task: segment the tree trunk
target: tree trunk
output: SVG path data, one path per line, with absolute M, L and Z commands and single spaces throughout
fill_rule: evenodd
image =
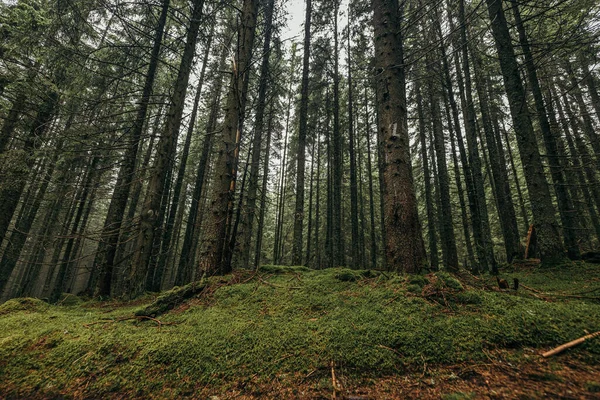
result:
M 94 269 L 99 270 L 97 282 L 90 282 L 95 289 L 95 294 L 99 296 L 110 296 L 115 259 L 124 212 L 125 212 L 132 182 L 135 180 L 135 167 L 140 138 L 142 133 L 153 88 L 159 60 L 159 54 L 161 46 L 169 8 L 170 0 L 163 0 L 161 12 L 157 25 L 148 70 L 145 77 L 144 87 L 134 122 L 130 130 L 130 141 L 123 158 L 103 228 L 100 242 L 94 264 Z
M 386 244 L 386 261 L 389 269 L 407 272 L 418 272 L 426 263 L 426 257 L 417 208 L 416 197 L 414 189 L 408 136 L 404 66 L 402 40 L 398 31 L 400 19 L 396 0 L 375 0 L 372 2 L 374 11 L 373 20 L 375 39 L 375 69 L 377 85 L 378 123 L 382 145 L 383 158 L 382 162 L 384 187 L 383 188 Z
M 360 260 L 359 231 L 359 227 L 358 194 L 357 167 L 355 149 L 355 140 L 353 106 L 353 91 L 352 70 L 350 32 L 350 11 L 348 17 L 348 51 L 347 63 L 348 73 L 347 77 L 348 81 L 348 128 L 350 168 L 350 212 L 352 240 L 351 247 L 352 267 L 357 268 L 362 267 Z
M 565 259 L 563 248 L 557 226 L 554 207 L 552 203 L 548 183 L 545 176 L 527 104 L 526 94 L 522 83 L 517 62 L 504 13 L 501 0 L 486 0 L 489 15 L 491 22 L 493 35 L 497 50 L 516 135 L 530 198 L 535 225 L 538 236 L 538 249 L 542 262 L 546 264 L 562 263 Z
M 205 236 L 203 240 L 205 247 L 201 255 L 199 270 L 209 275 L 230 273 L 230 266 L 224 263 L 227 240 L 226 234 L 230 223 L 229 217 L 234 194 L 239 154 L 239 146 L 242 134 L 240 121 L 243 120 L 244 107 L 246 99 L 257 15 L 258 0 L 244 0 L 235 62 L 226 105 L 226 112 L 223 127 L 223 133 L 217 149 L 212 192 L 210 196 L 210 213 L 207 220 Z
M 428 232 L 429 254 L 430 267 L 437 271 L 439 264 L 436 228 L 435 220 L 434 203 L 431 185 L 431 175 L 429 167 L 429 158 L 427 152 L 427 137 L 421 90 L 419 85 L 415 85 L 417 110 L 418 116 L 418 126 L 419 140 L 421 151 L 421 161 L 423 172 L 423 176 L 425 191 L 425 201 Z
M 293 265 L 302 265 L 302 259 L 304 210 L 305 163 L 307 124 L 308 120 L 309 80 L 311 29 L 312 5 L 312 0 L 306 0 L 306 4 L 304 45 L 303 66 L 300 98 L 299 117 L 299 124 L 297 148 L 296 195 L 294 221 L 292 260 Z
M 264 135 L 264 120 L 267 102 L 267 94 L 270 65 L 269 60 L 271 56 L 271 42 L 273 22 L 274 6 L 274 0 L 269 0 L 265 8 L 265 37 L 262 52 L 263 56 L 260 71 L 258 95 L 254 127 L 254 136 L 253 140 L 247 199 L 246 204 L 246 209 L 243 222 L 244 228 L 242 236 L 240 240 L 241 266 L 245 268 L 250 267 L 250 252 L 254 221 L 256 214 L 256 206 L 261 152 Z M 269 152 L 268 146 L 265 152 Z
M 563 174 L 564 168 L 561 162 L 562 158 L 558 151 L 556 133 L 552 131 L 548 118 L 547 110 L 539 83 L 536 66 L 530 47 L 526 31 L 522 21 L 518 5 L 515 0 L 511 0 L 516 24 L 519 35 L 519 40 L 524 56 L 528 79 L 534 98 L 537 117 L 541 130 L 556 196 L 559 214 L 563 228 L 563 235 L 568 256 L 572 260 L 580 259 L 580 254 L 577 237 L 577 232 L 579 224 L 570 195 L 567 190 L 565 178 Z M 548 108 L 548 112 L 555 112 Z

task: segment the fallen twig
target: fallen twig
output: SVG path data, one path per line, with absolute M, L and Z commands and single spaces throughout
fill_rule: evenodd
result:
M 560 353 L 568 349 L 584 342 L 589 339 L 595 338 L 600 336 L 600 331 L 592 333 L 562 345 L 542 354 L 543 358 L 547 358 Z
M 332 360 L 330 364 L 331 370 L 332 384 L 333 388 L 332 399 L 334 400 L 336 399 L 337 381 L 335 374 L 334 363 Z

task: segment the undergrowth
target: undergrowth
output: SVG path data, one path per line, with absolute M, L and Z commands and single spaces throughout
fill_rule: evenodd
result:
M 385 376 L 421 368 L 425 365 L 442 365 L 485 360 L 490 351 L 501 349 L 547 349 L 600 329 L 600 301 L 590 298 L 550 297 L 539 293 L 562 294 L 589 293 L 600 297 L 600 272 L 596 265 L 576 264 L 572 266 L 547 270 L 503 271 L 507 278 L 517 277 L 526 286 L 537 290 L 501 291 L 494 289 L 495 281 L 489 278 L 466 277 L 458 278 L 446 273 L 408 276 L 385 272 L 338 269 L 314 271 L 301 267 L 264 266 L 256 274 L 249 272 L 211 281 L 209 289 L 156 320 L 141 321 L 127 318 L 154 300 L 148 297 L 142 304 L 68 301 L 56 307 L 35 299 L 14 299 L 0 306 L 0 392 L 13 397 L 58 397 L 67 393 L 74 397 L 170 397 L 193 394 L 211 387 L 218 394 L 252 379 L 268 381 L 274 376 L 300 380 L 333 364 L 348 377 Z M 600 340 L 592 340 L 572 350 L 591 363 L 600 362 Z

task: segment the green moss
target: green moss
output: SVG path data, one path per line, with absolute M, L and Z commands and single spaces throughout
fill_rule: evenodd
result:
M 416 285 L 422 288 L 422 287 L 430 283 L 428 279 L 425 276 L 421 275 L 411 275 L 409 279 L 408 283 L 412 285 Z
M 71 307 L 52 306 L 35 299 L 11 300 L 0 307 L 0 392 L 10 397 L 60 397 L 77 389 L 80 397 L 97 398 L 106 397 L 169 398 L 194 395 L 201 387 L 227 387 L 250 377 L 270 383 L 274 375 L 304 376 L 327 367 L 332 360 L 342 366 L 346 377 L 379 376 L 433 364 L 448 364 L 487 359 L 486 352 L 491 349 L 520 348 L 547 349 L 600 329 L 600 304 L 582 299 L 558 298 L 552 303 L 531 296 L 525 291 L 499 292 L 467 289 L 450 274 L 438 273 L 425 277 L 386 273 L 389 279 L 349 269 L 311 271 L 296 267 L 288 268 L 271 267 L 262 271 L 261 279 L 252 279 L 243 284 L 230 284 L 231 280 L 218 278 L 208 281 L 212 288 L 186 306 L 160 316 L 161 326 L 152 321 L 119 320 L 132 314 L 141 307 L 120 303 L 84 303 Z M 567 271 L 557 270 L 555 276 L 545 270 L 516 274 L 523 284 L 543 291 L 559 288 L 567 294 L 599 287 L 599 271 L 585 264 L 579 264 Z M 600 340 L 591 340 L 571 350 L 595 363 L 600 362 Z M 447 305 L 441 294 L 433 300 L 423 295 L 430 288 L 446 295 Z
M 464 290 L 462 283 L 457 279 L 448 273 L 443 271 L 438 272 L 434 274 L 438 278 L 438 282 L 440 285 L 440 287 L 443 287 L 458 291 Z
M 476 398 L 476 394 L 475 393 L 471 393 L 455 392 L 456 393 L 447 394 L 443 395 L 442 398 L 444 400 L 468 400 Z
M 586 389 L 588 392 L 595 393 L 600 393 L 600 382 L 595 382 L 591 381 L 586 383 Z
M 304 266 L 284 266 L 266 265 L 262 265 L 259 269 L 260 272 L 272 274 L 283 274 L 295 272 L 306 272 L 311 270 Z
M 32 312 L 40 312 L 47 308 L 48 304 L 39 299 L 31 298 L 22 298 L 18 299 L 12 299 L 0 305 L 0 315 L 8 314 L 21 311 Z

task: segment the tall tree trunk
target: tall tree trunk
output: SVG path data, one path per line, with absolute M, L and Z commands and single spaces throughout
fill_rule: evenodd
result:
M 535 103 L 536 113 L 542 134 L 551 175 L 557 200 L 559 214 L 563 228 L 562 232 L 569 259 L 575 260 L 580 258 L 580 254 L 577 237 L 577 232 L 579 224 L 570 195 L 567 190 L 565 178 L 563 174 L 564 168 L 561 162 L 562 158 L 558 151 L 556 133 L 551 130 L 547 112 L 539 82 L 535 62 L 530 47 L 526 31 L 522 21 L 518 5 L 515 0 L 511 0 L 516 24 L 519 35 L 519 40 L 524 55 L 529 84 L 532 91 Z M 555 111 L 548 108 L 549 113 Z
M 305 161 L 306 153 L 306 138 L 308 121 L 309 79 L 310 57 L 312 0 L 306 0 L 305 28 L 303 56 L 303 66 L 300 99 L 299 120 L 299 124 L 297 148 L 296 195 L 294 221 L 292 260 L 293 265 L 302 265 L 303 232 L 304 212 Z
M 458 271 L 458 259 L 453 225 L 452 212 L 450 193 L 450 182 L 446 159 L 446 146 L 441 117 L 441 113 L 439 104 L 440 98 L 439 94 L 433 84 L 434 76 L 428 76 L 428 89 L 431 112 L 435 153 L 437 164 L 437 176 L 439 180 L 440 216 L 440 234 L 443 264 L 445 269 L 451 271 Z M 432 65 L 429 56 L 427 65 Z
M 163 0 L 161 5 L 162 9 L 158 20 L 149 64 L 139 105 L 134 122 L 130 129 L 129 136 L 129 143 L 125 151 L 103 228 L 100 242 L 94 262 L 94 269 L 98 270 L 97 278 L 90 282 L 92 288 L 95 288 L 95 294 L 101 296 L 111 296 L 111 285 L 115 263 L 115 259 L 123 218 L 126 208 L 131 186 L 135 178 L 135 167 L 139 144 L 145 121 L 159 61 L 159 55 L 166 23 L 170 0 Z
M 493 35 L 501 67 L 505 89 L 507 94 L 514 127 L 527 183 L 538 240 L 538 249 L 540 257 L 543 263 L 548 264 L 563 262 L 565 258 L 555 217 L 556 213 L 551 199 L 549 186 L 545 176 L 527 104 L 526 94 L 522 83 L 516 58 L 511 40 L 508 26 L 500 0 L 486 0 L 489 15 L 491 22 Z
M 431 175 L 429 167 L 429 158 L 427 152 L 427 141 L 426 124 L 421 91 L 419 85 L 415 85 L 417 110 L 418 116 L 418 130 L 421 153 L 421 161 L 423 172 L 423 176 L 425 191 L 425 201 L 428 233 L 429 255 L 430 265 L 432 269 L 437 270 L 439 265 L 436 228 L 434 207 L 434 203 L 431 184 Z
M 365 86 L 365 137 L 367 149 L 367 171 L 368 175 L 369 197 L 370 230 L 370 241 L 371 249 L 370 247 L 371 268 L 377 268 L 377 245 L 376 234 L 375 211 L 375 204 L 373 184 L 373 173 L 371 143 L 371 127 L 369 111 L 368 90 Z
M 351 50 L 350 33 L 350 10 L 348 10 L 348 47 L 347 51 L 348 55 L 347 60 L 348 76 L 347 74 L 348 84 L 348 127 L 350 170 L 350 207 L 351 227 L 352 239 L 351 248 L 352 266 L 355 268 L 362 267 L 360 260 L 359 231 L 359 227 L 358 194 L 357 167 L 355 149 L 355 141 L 353 105 L 353 91 Z
M 471 71 L 468 54 L 468 44 L 466 30 L 466 23 L 464 5 L 464 0 L 459 0 L 460 39 L 460 44 L 464 76 L 464 84 L 465 104 L 463 104 L 465 115 L 465 128 L 469 158 L 475 192 L 473 198 L 476 204 L 478 211 L 478 221 L 474 219 L 473 224 L 479 224 L 481 228 L 480 231 L 480 240 L 477 244 L 478 248 L 482 246 L 480 259 L 480 268 L 484 270 L 489 270 L 496 274 L 497 266 L 494 254 L 483 180 L 481 160 L 479 153 L 477 141 L 476 114 L 472 94 Z
M 334 48 L 333 61 L 334 65 L 333 78 L 333 102 L 332 163 L 332 218 L 333 266 L 337 267 L 345 265 L 345 249 L 343 230 L 342 193 L 343 167 L 342 140 L 342 135 L 340 125 L 340 111 L 339 88 L 340 77 L 339 70 L 338 22 L 339 0 L 334 0 L 334 29 L 333 33 L 334 37 Z
M 565 116 L 560 101 L 551 85 L 550 87 L 547 100 L 550 109 L 554 109 L 553 104 L 555 105 L 558 112 L 561 127 L 565 135 L 570 155 L 572 166 L 569 172 L 565 171 L 565 176 L 566 180 L 572 182 L 572 196 L 574 200 L 581 194 L 581 200 L 585 206 L 595 231 L 596 237 L 600 243 L 600 221 L 591 196 L 582 167 L 579 154 L 569 129 L 569 122 Z M 554 121 L 556 118 L 553 114 L 549 114 L 552 125 L 558 125 L 558 121 Z
M 165 185 L 167 181 L 167 170 L 171 168 L 177 142 L 189 79 L 193 65 L 193 61 L 201 19 L 204 0 L 195 0 L 192 5 L 193 9 L 187 33 L 186 41 L 166 120 L 165 129 L 158 142 L 155 163 L 152 167 L 145 201 L 141 211 L 140 228 L 136 245 L 132 259 L 130 271 L 124 282 L 125 293 L 133 297 L 142 293 L 156 235 L 159 230 L 158 222 L 162 220 L 161 203 L 163 199 Z M 153 291 L 159 290 L 162 279 L 162 270 L 157 278 L 155 275 L 154 284 L 149 289 Z
M 498 210 L 500 226 L 502 231 L 507 262 L 511 262 L 522 253 L 519 237 L 518 225 L 510 188 L 505 169 L 504 159 L 500 156 L 491 119 L 492 119 L 485 82 L 484 82 L 481 59 L 474 49 L 471 46 L 471 52 L 473 60 L 476 90 L 479 100 L 481 117 L 489 161 L 492 181 Z
M 185 174 L 193 135 L 198 112 L 199 103 L 203 88 L 208 60 L 211 50 L 214 31 L 214 25 L 212 25 L 208 40 L 205 46 L 205 50 L 202 65 L 191 115 L 189 121 L 175 184 L 173 190 L 173 197 L 167 220 L 165 225 L 161 243 L 162 248 L 159 257 L 151 290 L 156 291 L 160 290 L 164 273 L 167 267 L 167 262 L 173 252 L 176 248 L 173 243 L 173 236 L 176 232 L 175 228 L 175 224 L 179 209 L 183 206 L 180 199 L 182 192 Z
M 383 186 L 386 243 L 386 261 L 390 269 L 398 271 L 417 272 L 426 264 L 426 257 L 419 219 L 413 181 L 407 124 L 404 61 L 403 57 L 402 40 L 398 31 L 400 20 L 397 1 L 393 0 L 374 0 L 372 3 L 374 12 L 373 19 L 375 38 L 375 69 L 377 85 L 378 122 L 384 157 L 382 161 L 384 188 Z
M 217 150 L 210 207 L 211 211 L 207 221 L 204 243 L 205 247 L 201 255 L 199 270 L 210 275 L 217 273 L 224 274 L 230 272 L 231 266 L 224 263 L 227 240 L 226 234 L 230 223 L 229 217 L 234 194 L 239 154 L 239 146 L 242 134 L 240 121 L 243 120 L 244 107 L 246 100 L 249 73 L 250 71 L 257 16 L 258 0 L 244 0 L 235 62 L 226 105 L 226 112 L 223 127 L 223 134 Z
M 216 131 L 221 102 L 221 94 L 223 86 L 224 78 L 219 72 L 213 81 L 213 85 L 209 103 L 210 110 L 208 119 L 206 125 L 206 129 L 199 162 L 196 171 L 196 178 L 193 191 L 191 204 L 185 232 L 175 280 L 175 285 L 180 286 L 190 282 L 194 273 L 196 257 L 195 256 L 200 233 L 201 221 L 198 217 L 203 206 L 201 200 L 202 194 L 206 187 L 208 165 Z M 222 71 L 226 68 L 226 59 L 228 54 L 231 41 L 231 35 L 228 29 L 226 29 L 224 42 L 223 42 L 219 58 L 213 70 Z
M 270 149 L 273 127 L 272 127 L 274 116 L 274 101 L 271 101 L 269 113 L 266 142 L 266 150 L 263 162 L 263 172 L 261 193 L 260 200 L 260 207 L 257 230 L 257 236 L 255 250 L 255 256 L 254 265 L 257 270 L 260 267 L 262 258 L 262 250 L 264 230 L 264 221 L 267 207 L 266 203 L 267 191 L 267 187 L 269 172 Z
M 264 135 L 264 120 L 267 102 L 267 94 L 270 65 L 269 60 L 271 56 L 271 40 L 273 28 L 274 0 L 269 0 L 265 8 L 265 23 L 264 21 L 265 36 L 262 53 L 263 57 L 260 69 L 259 85 L 255 119 L 250 171 L 246 207 L 246 211 L 244 217 L 244 228 L 242 236 L 240 240 L 241 246 L 241 265 L 244 267 L 250 267 L 250 252 L 254 221 L 256 214 L 256 206 L 261 152 Z M 269 152 L 268 146 L 265 152 Z

